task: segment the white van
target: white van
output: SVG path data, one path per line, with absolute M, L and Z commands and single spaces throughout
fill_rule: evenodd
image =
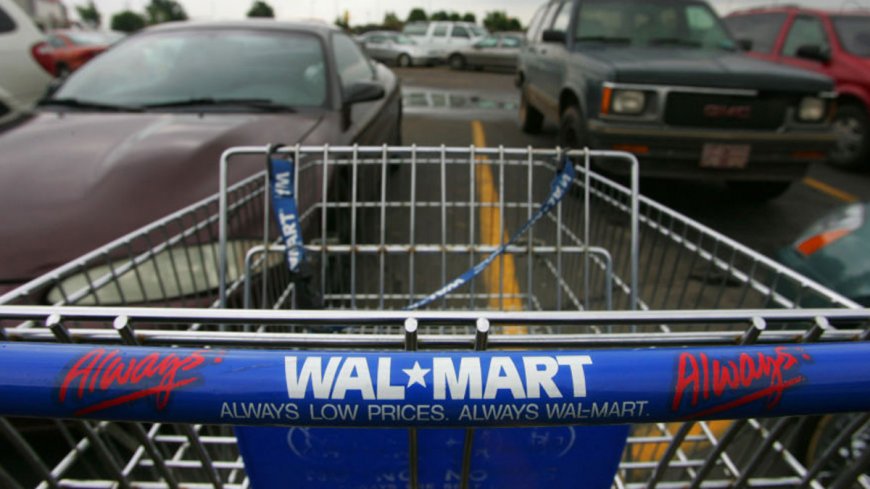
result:
M 416 41 L 418 45 L 427 50 L 441 61 L 446 61 L 447 55 L 463 47 L 469 46 L 488 34 L 487 30 L 473 23 L 467 22 L 445 21 L 431 21 L 429 22 L 413 22 L 405 25 L 403 33 Z
M 43 35 L 28 16 L 13 0 L 0 0 L 0 68 L 0 124 L 7 123 L 29 109 L 44 95 L 49 84 L 53 78 L 49 71 L 51 64 L 46 52 L 50 49 Z

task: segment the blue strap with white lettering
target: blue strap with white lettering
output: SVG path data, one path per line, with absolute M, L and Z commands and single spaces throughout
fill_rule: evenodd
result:
M 294 162 L 288 159 L 271 157 L 270 162 L 270 183 L 273 202 L 273 207 L 279 230 L 286 249 L 286 258 L 290 272 L 297 273 L 305 255 L 298 212 L 298 208 L 294 192 L 294 183 L 295 173 Z
M 406 310 L 415 310 L 426 306 L 446 296 L 478 276 L 523 235 L 539 220 L 559 204 L 567 193 L 576 175 L 576 171 L 570 159 L 566 159 L 562 169 L 557 172 L 550 186 L 550 192 L 546 200 L 525 224 L 513 235 L 509 241 L 501 245 L 482 261 L 434 293 L 407 307 Z

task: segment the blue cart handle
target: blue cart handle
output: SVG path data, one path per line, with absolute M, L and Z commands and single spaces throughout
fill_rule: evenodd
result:
M 870 343 L 634 350 L 381 353 L 190 349 L 12 343 L 0 344 L 0 415 L 14 416 L 250 425 L 394 427 L 438 427 L 603 424 L 800 415 L 870 410 Z

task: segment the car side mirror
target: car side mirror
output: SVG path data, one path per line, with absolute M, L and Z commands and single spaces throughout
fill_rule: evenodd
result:
M 347 130 L 352 124 L 352 113 L 351 109 L 354 104 L 378 100 L 385 97 L 386 93 L 385 89 L 381 84 L 374 82 L 358 82 L 344 89 L 343 101 L 341 113 L 342 115 L 342 124 L 343 130 Z
M 543 32 L 542 38 L 543 42 L 550 43 L 565 44 L 567 39 L 567 32 L 560 30 L 548 29 Z
M 749 39 L 738 39 L 737 42 L 737 46 L 743 51 L 752 51 L 753 45 L 753 41 Z
M 359 82 L 348 87 L 344 90 L 343 105 L 348 107 L 354 104 L 378 100 L 384 97 L 386 94 L 384 87 L 380 84 L 375 82 Z
M 830 62 L 831 58 L 830 52 L 826 49 L 817 45 L 801 45 L 796 52 L 796 57 L 824 63 Z

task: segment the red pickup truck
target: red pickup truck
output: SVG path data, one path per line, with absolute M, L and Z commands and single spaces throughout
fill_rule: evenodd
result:
M 856 170 L 870 167 L 870 11 L 842 11 L 832 12 L 794 7 L 772 7 L 738 11 L 729 15 L 725 20 L 733 35 L 756 57 L 821 73 L 833 78 L 839 95 L 835 123 L 839 141 L 829 160 L 832 164 L 844 168 Z

